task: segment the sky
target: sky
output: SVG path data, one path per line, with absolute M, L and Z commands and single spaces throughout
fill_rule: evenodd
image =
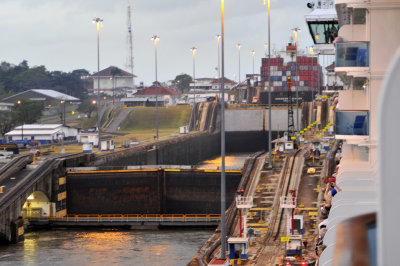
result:
M 90 22 L 96 15 L 104 20 L 100 33 L 100 70 L 113 65 L 128 71 L 129 53 L 127 19 L 127 0 L 0 0 L 0 60 L 15 64 L 27 59 L 29 67 L 43 65 L 50 71 L 58 70 L 68 72 L 77 69 L 87 69 L 90 73 L 97 72 L 97 40 L 96 25 Z M 146 85 L 150 85 L 155 79 L 155 48 L 151 38 L 154 34 L 160 37 L 157 50 L 158 80 L 163 82 L 170 80 L 183 73 L 193 75 L 193 61 L 190 49 L 193 45 L 198 49 L 196 55 L 196 78 L 209 77 L 217 77 L 218 51 L 216 35 L 221 33 L 221 0 L 131 0 L 133 39 L 134 74 L 138 76 L 135 80 L 136 85 L 142 81 Z M 259 71 L 261 60 L 265 55 L 264 43 L 268 41 L 267 10 L 262 0 L 225 0 L 225 76 L 233 80 L 237 80 L 239 71 L 239 53 L 236 46 L 239 42 L 242 46 L 240 53 L 241 81 L 247 73 L 252 73 L 252 62 L 251 49 L 255 51 L 255 72 Z M 311 11 L 306 7 L 307 0 L 271 0 L 271 48 L 282 49 L 294 34 L 290 30 L 298 26 L 301 30 L 298 39 L 300 50 L 309 46 L 313 43 L 303 16 Z

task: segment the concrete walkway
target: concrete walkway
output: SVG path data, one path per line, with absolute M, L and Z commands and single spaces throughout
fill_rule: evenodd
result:
M 109 126 L 105 131 L 106 132 L 115 132 L 119 129 L 118 128 L 122 122 L 129 114 L 129 113 L 134 110 L 130 108 L 125 108 L 127 109 L 123 109 L 121 113 L 115 118 L 114 119 Z

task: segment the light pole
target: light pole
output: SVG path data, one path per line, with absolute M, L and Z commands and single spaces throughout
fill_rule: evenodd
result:
M 296 78 L 295 84 L 296 96 L 296 114 L 297 132 L 301 131 L 300 130 L 299 117 L 299 97 L 298 92 L 299 82 L 300 80 L 298 76 L 298 32 L 302 31 L 300 29 L 296 27 L 297 28 L 292 29 L 295 35 L 296 51 L 296 74 L 295 78 Z
M 271 84 L 270 73 L 271 75 L 270 69 L 271 71 L 270 62 L 271 60 L 270 47 L 270 0 L 264 0 L 264 5 L 267 5 L 268 13 L 268 44 L 263 46 L 268 46 L 268 140 L 269 160 L 269 164 L 268 162 L 270 169 L 272 166 L 272 119 L 271 92 Z
M 255 51 L 253 50 L 251 50 L 252 60 L 252 73 L 253 71 L 252 75 L 253 73 L 253 79 L 254 77 L 254 59 Z
M 216 38 L 217 38 L 218 52 L 218 79 L 222 78 L 221 77 L 220 62 L 220 43 L 221 35 L 217 35 Z
M 24 105 L 23 107 L 22 102 L 23 101 L 19 100 L 18 99 L 17 104 L 21 106 L 22 112 L 22 117 L 21 121 L 22 123 L 21 132 L 21 136 L 22 144 L 24 144 L 23 133 L 24 120 L 25 116 Z
M 156 83 L 155 81 L 156 93 L 156 138 L 158 141 L 159 137 L 159 128 L 158 105 L 158 85 L 157 68 L 157 44 L 160 38 L 156 35 L 155 35 L 150 39 L 154 41 L 155 51 L 155 75 Z
M 63 117 L 62 122 L 62 148 L 61 153 L 65 153 L 64 144 L 64 133 L 65 117 L 65 108 L 66 100 L 64 99 L 60 101 L 60 104 L 63 104 L 63 114 L 62 119 Z
M 99 75 L 100 69 L 100 60 L 99 41 L 100 27 L 104 26 L 103 25 L 103 20 L 100 18 L 96 17 L 91 21 L 94 23 L 96 23 L 97 27 L 97 61 L 98 69 L 97 76 L 98 74 L 97 81 L 98 79 L 97 98 L 97 117 L 98 137 L 98 150 L 101 151 L 101 129 L 100 120 L 101 122 L 100 113 L 100 73 Z
M 240 85 L 240 73 L 241 75 L 240 70 L 240 54 L 241 46 L 242 46 L 241 44 L 237 44 L 238 52 L 238 64 L 239 62 L 238 67 L 238 73 L 239 71 L 238 76 L 239 74 L 238 78 L 238 82 Z
M 266 42 L 264 45 L 265 54 L 266 58 L 268 55 L 267 51 L 268 47 L 268 45 Z
M 311 81 L 311 82 L 312 100 L 311 98 L 312 102 L 312 107 L 311 111 L 312 109 L 311 118 L 313 122 L 314 106 L 314 89 L 313 87 L 314 83 L 313 85 L 314 68 L 313 62 L 314 54 L 314 47 L 312 46 L 310 47 L 311 57 L 312 55 L 311 62 L 312 62 L 311 65 L 311 76 L 312 74 Z
M 226 187 L 225 164 L 225 129 L 224 94 L 224 0 L 221 0 L 221 62 L 222 66 L 221 71 L 221 102 L 220 100 L 221 106 L 221 256 L 224 260 L 226 257 L 226 219 L 225 215 L 226 203 Z
M 196 88 L 195 71 L 195 59 L 197 48 L 194 46 L 189 49 L 192 51 L 193 65 L 193 80 L 194 98 L 194 102 L 193 106 L 194 114 L 194 128 L 196 131 Z

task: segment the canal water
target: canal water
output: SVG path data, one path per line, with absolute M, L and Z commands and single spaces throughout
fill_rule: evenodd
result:
M 157 266 L 186 265 L 194 256 L 199 249 L 213 233 L 213 230 L 148 230 L 144 231 L 111 229 L 60 229 L 56 230 L 44 230 L 26 233 L 24 242 L 13 245 L 0 246 L 0 265 L 10 266 L 27 265 L 132 265 L 153 265 Z M 246 153 L 228 154 L 226 158 L 226 170 L 241 170 L 246 159 L 252 154 Z M 196 166 L 203 169 L 219 169 L 221 162 L 221 157 L 215 157 Z
M 21 265 L 123 265 L 186 265 L 194 256 L 198 250 L 207 240 L 212 234 L 214 230 L 168 230 L 146 231 L 122 230 L 69 230 L 59 230 L 41 231 L 26 233 L 24 242 L 13 245 L 0 246 L 0 265 L 14 266 Z
M 231 153 L 226 155 L 225 160 L 225 164 L 226 170 L 241 170 L 245 162 L 245 160 L 249 158 L 253 153 Z M 219 169 L 221 165 L 221 158 L 222 157 L 218 156 L 202 162 L 197 165 L 196 167 L 201 169 L 214 170 Z

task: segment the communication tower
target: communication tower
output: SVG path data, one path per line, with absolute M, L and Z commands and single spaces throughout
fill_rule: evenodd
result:
M 132 31 L 131 12 L 131 6 L 130 1 L 128 1 L 127 8 L 127 26 L 128 32 L 127 36 L 128 50 L 128 55 L 126 67 L 130 70 L 131 74 L 135 74 L 133 73 L 134 67 L 133 48 Z M 135 87 L 135 80 L 133 76 L 133 87 Z

